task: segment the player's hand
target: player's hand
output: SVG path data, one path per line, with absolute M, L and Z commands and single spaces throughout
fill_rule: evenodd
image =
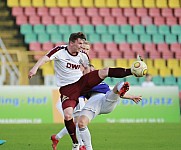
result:
M 134 96 L 133 95 L 132 100 L 137 104 L 142 100 L 142 96 Z
M 36 74 L 36 70 L 32 69 L 31 69 L 28 75 L 29 80 L 30 79 Z

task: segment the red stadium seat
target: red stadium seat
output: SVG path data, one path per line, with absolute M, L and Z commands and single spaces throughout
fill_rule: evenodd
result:
M 170 49 L 172 52 L 176 52 L 181 51 L 181 44 L 179 43 L 174 43 L 170 44 Z
M 163 59 L 166 59 L 173 58 L 173 52 L 172 52 L 168 50 L 164 50 L 166 51 L 162 51 L 161 54 Z
M 118 45 L 119 50 L 122 51 L 131 50 L 131 45 L 128 43 L 122 43 Z
M 42 24 L 47 25 L 53 24 L 53 17 L 48 15 L 46 16 L 42 16 Z
M 99 8 L 99 15 L 103 17 L 106 16 L 110 16 L 111 15 L 110 10 L 110 8 Z
M 56 7 L 52 7 L 50 8 L 49 9 L 49 14 L 52 16 L 57 16 L 61 15 L 61 13 L 60 8 Z
M 92 50 L 89 52 L 89 55 L 90 59 L 93 58 L 97 58 L 97 52 L 96 52 Z
M 105 45 L 102 43 L 94 43 L 92 46 L 93 51 L 95 51 L 96 52 L 101 50 L 105 51 Z
M 177 17 L 181 17 L 181 8 L 175 8 L 174 11 L 174 16 Z
M 173 16 L 173 9 L 169 8 L 162 8 L 161 11 L 161 15 L 164 17 L 169 17 Z
M 62 15 L 67 17 L 75 15 L 73 13 L 73 8 L 67 7 L 61 8 L 62 9 L 61 12 L 62 10 Z
M 36 14 L 36 8 L 34 7 L 25 7 L 24 10 L 25 8 L 24 13 L 26 16 L 35 16 Z
M 82 8 L 74 8 L 74 15 L 80 17 L 78 16 L 82 17 L 81 16 L 83 17 L 86 16 L 86 9 L 81 7 Z
M 122 57 L 122 52 L 118 50 L 113 50 L 115 51 L 110 51 L 110 58 L 117 59 L 118 58 L 122 58 L 123 56 Z
M 123 11 L 124 16 L 128 17 L 132 17 L 136 15 L 135 9 L 133 8 L 124 8 Z
M 106 50 L 111 52 L 112 51 L 118 51 L 118 45 L 115 43 L 105 43 L 105 48 Z
M 113 16 L 105 16 L 103 19 L 103 23 L 106 25 L 112 25 L 116 24 L 115 19 Z
M 37 51 L 42 50 L 41 45 L 39 42 L 33 42 L 29 44 L 29 49 L 35 51 Z
M 146 26 L 149 25 L 153 24 L 153 20 L 152 17 L 146 16 L 145 17 L 141 17 L 141 24 Z
M 127 50 L 123 51 L 123 57 L 126 59 L 131 59 L 136 57 L 134 52 L 130 50 Z
M 47 51 L 51 50 L 54 46 L 54 44 L 50 42 L 44 42 L 46 43 L 42 43 L 42 50 Z
M 177 59 L 181 59 L 181 51 L 175 51 L 174 53 L 174 57 Z
M 37 24 L 41 24 L 40 16 L 30 16 L 29 19 L 29 24 L 36 25 Z
M 141 24 L 140 19 L 141 18 L 134 16 L 136 17 L 129 17 L 128 20 L 128 24 L 133 25 L 131 26 L 140 25 Z
M 149 16 L 153 17 L 157 17 L 161 16 L 161 13 L 159 8 L 150 8 L 149 11 Z
M 54 24 L 59 25 L 61 25 L 66 24 L 65 17 L 64 16 L 60 16 L 58 15 L 54 17 Z
M 40 16 L 45 16 L 49 15 L 48 7 L 38 7 L 37 10 L 37 14 Z
M 152 50 L 148 52 L 149 54 L 149 58 L 153 59 L 160 58 L 161 58 L 161 53 L 155 50 Z
M 148 9 L 144 8 L 137 8 L 136 11 L 136 15 L 139 17 L 143 17 L 148 16 Z
M 140 43 L 134 43 L 131 45 L 131 49 L 134 51 L 138 51 L 137 50 L 143 49 L 143 45 Z
M 23 7 L 12 7 L 12 15 L 15 16 L 19 16 L 20 14 L 20 16 L 24 15 L 24 12 Z
M 152 43 L 146 43 L 145 45 L 144 43 L 144 48 L 146 52 L 155 51 L 157 51 L 156 44 Z
M 111 8 L 110 12 L 111 10 L 111 16 L 117 17 L 125 15 L 123 13 L 123 9 L 121 8 Z
M 78 19 L 79 24 L 82 25 L 87 25 L 91 24 L 90 17 L 86 16 L 79 16 Z
M 110 55 L 108 51 L 104 51 L 100 49 L 100 51 L 97 51 L 97 54 L 98 58 L 104 59 L 105 58 L 110 58 Z
M 179 24 L 177 22 L 177 18 L 172 16 L 173 17 L 166 17 L 166 24 L 170 26 Z
M 118 16 L 120 17 L 116 17 L 115 20 L 116 24 L 119 25 L 124 25 L 128 24 L 127 18 L 124 16 Z
M 94 25 L 99 25 L 103 24 L 103 17 L 99 16 L 95 17 L 91 17 L 91 24 Z
M 95 8 L 87 8 L 87 16 L 94 17 L 100 16 L 99 15 L 98 9 L 94 7 Z
M 167 24 L 166 23 L 165 18 L 163 17 L 154 17 L 154 24 L 158 26 L 163 25 Z
M 157 46 L 157 50 L 161 52 L 164 51 L 169 51 L 169 45 L 166 43 L 158 43 Z
M 181 17 L 179 18 L 178 19 L 178 24 L 181 25 Z
M 77 17 L 73 16 L 70 16 L 65 18 L 66 22 L 66 24 L 71 25 L 73 25 L 78 24 L 78 20 Z
M 28 17 L 24 15 L 20 15 L 16 17 L 16 25 L 19 25 L 28 24 Z

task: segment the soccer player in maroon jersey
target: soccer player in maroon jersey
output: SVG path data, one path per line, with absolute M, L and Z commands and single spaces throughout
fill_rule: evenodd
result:
M 47 54 L 38 60 L 34 67 L 30 71 L 28 77 L 30 78 L 35 75 L 40 66 L 41 66 L 47 62 L 54 60 L 54 66 L 57 85 L 61 89 L 59 89 L 61 96 L 62 106 L 64 113 L 64 122 L 67 129 L 72 140 L 73 144 L 72 150 L 79 150 L 79 146 L 78 141 L 76 137 L 76 129 L 75 125 L 73 121 L 73 111 L 77 104 L 79 96 L 86 94 L 91 88 L 103 81 L 106 77 L 110 77 L 121 78 L 131 75 L 133 75 L 130 68 L 126 69 L 127 68 L 105 68 L 98 70 L 93 71 L 84 75 L 80 69 L 82 65 L 85 69 L 89 69 L 89 60 L 86 54 L 81 52 L 80 51 L 83 44 L 86 39 L 85 35 L 81 32 L 77 33 L 72 33 L 69 38 L 69 42 L 68 45 L 64 45 L 58 46 L 54 48 Z

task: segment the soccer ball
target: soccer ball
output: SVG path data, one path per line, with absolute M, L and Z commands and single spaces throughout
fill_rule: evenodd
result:
M 136 61 L 132 64 L 131 69 L 131 71 L 134 76 L 138 77 L 142 77 L 147 74 L 147 65 L 142 61 Z

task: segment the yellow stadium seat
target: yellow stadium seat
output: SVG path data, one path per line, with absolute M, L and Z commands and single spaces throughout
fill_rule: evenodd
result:
M 130 68 L 132 65 L 135 60 L 136 62 L 136 59 L 129 59 L 128 62 L 128 67 Z
M 135 8 L 142 8 L 143 6 L 143 1 L 141 0 L 131 0 L 132 7 Z
M 117 8 L 118 6 L 117 0 L 107 0 L 106 2 L 106 6 L 110 8 Z
M 82 6 L 86 8 L 94 7 L 94 5 L 93 0 L 82 0 Z
M 154 67 L 158 69 L 163 68 L 161 67 L 165 68 L 166 66 L 166 60 L 162 59 L 155 59 L 154 62 Z
M 151 59 L 147 59 L 143 61 L 147 64 L 148 69 L 151 68 L 153 68 L 153 60 Z
M 56 1 L 57 0 L 45 0 L 45 6 L 48 7 L 56 7 L 57 6 Z
M 57 6 L 62 7 L 69 7 L 69 0 L 57 0 Z
M 31 1 L 32 0 L 20 0 L 20 6 L 23 7 L 31 7 L 32 6 Z
M 44 5 L 44 0 L 32 0 L 32 6 L 35 7 L 44 7 L 45 3 Z
M 160 76 L 164 77 L 173 75 L 171 73 L 171 69 L 166 67 L 163 67 L 159 69 L 159 72 Z
M 168 59 L 167 62 L 167 67 L 171 69 L 176 68 L 180 67 L 179 66 L 179 63 L 178 59 Z
M 8 7 L 18 7 L 19 5 L 19 0 L 7 0 L 7 3 Z
M 145 0 L 143 1 L 144 3 L 144 7 L 147 8 L 155 8 L 156 6 L 155 0 Z
M 103 67 L 102 59 L 94 58 L 92 59 L 91 60 L 91 64 L 94 65 L 95 69 L 102 69 Z
M 42 66 L 41 67 L 43 76 L 50 75 L 54 75 L 54 68 L 52 63 L 50 62 L 48 62 Z
M 128 66 L 128 60 L 126 59 L 116 59 L 115 62 L 116 67 L 130 68 L 130 66 Z
M 119 0 L 119 7 L 123 8 L 127 8 L 131 7 L 131 5 L 130 0 Z
M 172 70 L 174 78 L 175 77 L 181 77 L 181 67 L 176 67 L 178 68 L 175 68 Z
M 160 73 L 158 73 L 158 69 L 153 67 L 149 67 L 151 68 L 148 68 L 148 74 L 151 74 L 152 76 L 156 76 Z
M 156 7 L 159 8 L 168 8 L 167 0 L 156 0 Z
M 180 8 L 181 4 L 180 4 L 179 0 L 169 0 L 168 2 L 168 6 L 171 8 Z
M 69 5 L 72 7 L 81 7 L 81 0 L 70 0 L 69 4 L 70 3 Z
M 113 59 L 103 59 L 103 67 L 115 67 L 115 60 Z
M 103 8 L 106 7 L 106 0 L 96 0 L 94 1 L 95 3 L 95 7 L 99 8 Z

